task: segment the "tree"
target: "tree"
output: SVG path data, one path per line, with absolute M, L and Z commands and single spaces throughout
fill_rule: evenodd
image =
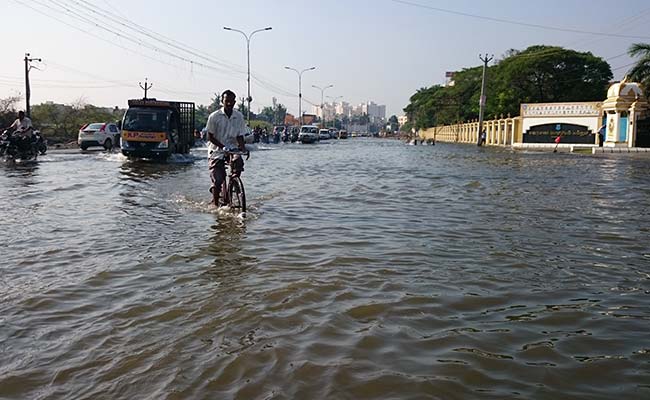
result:
M 487 73 L 487 99 L 486 116 L 503 114 L 519 115 L 520 103 L 588 101 L 599 101 L 605 98 L 608 83 L 612 78 L 611 68 L 607 62 L 587 52 L 583 53 L 552 46 L 532 46 L 522 51 L 512 49 L 507 51 L 498 63 L 489 67 Z M 454 75 L 454 85 L 444 87 L 437 85 L 419 89 L 410 99 L 410 103 L 403 109 L 409 117 L 408 129 L 413 128 L 418 129 L 470 120 L 478 118 L 482 75 L 482 66 L 462 69 Z
M 357 115 L 353 115 L 350 120 L 351 124 L 360 125 L 368 125 L 370 121 L 368 115 L 364 113 L 365 114 Z
M 47 103 L 36 105 L 32 107 L 32 118 L 36 127 L 40 129 L 49 139 L 55 140 L 70 141 L 75 139 L 81 126 L 88 123 L 99 122 L 117 122 L 122 111 L 110 112 L 92 105 L 85 104 L 81 98 L 72 105 L 67 105 L 51 103 Z
M 518 114 L 520 103 L 566 102 L 575 101 L 599 101 L 605 98 L 608 83 L 613 77 L 609 64 L 600 58 L 594 56 L 589 52 L 579 52 L 551 46 L 531 46 L 525 50 L 504 60 L 494 67 L 496 78 L 493 82 L 492 89 L 497 93 L 497 101 L 492 103 L 487 111 L 487 115 L 494 113 L 505 113 Z
M 398 130 L 399 126 L 399 124 L 397 116 L 393 115 L 389 118 L 388 122 L 389 122 L 391 132 L 394 132 Z
M 243 96 L 238 102 L 237 108 L 244 116 L 246 119 L 248 112 L 248 108 L 245 103 L 245 99 Z M 257 116 L 251 109 L 250 116 L 251 121 L 256 118 L 257 118 Z
M 201 130 L 206 126 L 209 115 L 222 107 L 221 101 L 221 97 L 218 93 L 214 93 L 214 97 L 212 98 L 211 102 L 208 106 L 202 105 L 198 105 L 195 110 L 195 128 Z
M 210 111 L 208 106 L 202 105 L 200 105 L 196 107 L 195 112 L 195 128 L 201 130 L 206 126 L 207 122 L 207 120 L 211 112 Z
M 23 98 L 19 95 L 15 95 L 0 99 L 0 128 L 6 127 L 10 125 L 17 117 L 16 112 L 16 106 Z
M 221 95 L 217 93 L 214 93 L 214 98 L 213 98 L 211 103 L 208 107 L 209 114 L 210 113 L 211 113 L 218 110 L 222 107 L 221 100 Z
M 279 103 L 277 103 L 274 108 L 274 116 L 275 124 L 278 125 L 284 124 L 285 119 L 287 112 L 287 107 Z
M 262 109 L 262 110 L 258 117 L 263 120 L 270 123 L 275 123 L 275 113 L 273 107 L 267 106 Z
M 631 80 L 641 83 L 643 89 L 646 96 L 650 98 L 650 44 L 646 43 L 635 43 L 629 48 L 628 53 L 631 57 L 639 57 L 636 63 L 628 73 Z

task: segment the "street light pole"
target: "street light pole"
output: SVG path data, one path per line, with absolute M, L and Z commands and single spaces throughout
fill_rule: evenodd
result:
M 285 69 L 291 70 L 296 72 L 298 74 L 299 82 L 299 124 L 301 125 L 303 124 L 302 109 L 302 101 L 301 82 L 301 77 L 304 72 L 317 69 L 315 68 L 317 67 L 312 67 L 304 69 L 300 71 L 296 69 L 291 67 L 285 66 Z
M 322 88 L 316 85 L 312 85 L 312 87 L 319 89 L 321 92 L 321 101 L 320 105 L 321 111 L 321 117 L 323 125 L 324 128 L 325 126 L 324 109 L 324 91 L 329 88 L 335 86 L 331 84 Z
M 253 35 L 258 32 L 267 31 L 272 29 L 272 27 L 265 28 L 256 30 L 252 32 L 248 35 L 244 32 L 240 30 L 227 27 L 223 27 L 224 30 L 232 31 L 240 33 L 244 36 L 247 46 L 247 89 L 248 87 L 247 98 L 248 105 L 247 118 L 248 124 L 250 127 L 250 111 L 252 99 L 250 91 L 250 41 Z

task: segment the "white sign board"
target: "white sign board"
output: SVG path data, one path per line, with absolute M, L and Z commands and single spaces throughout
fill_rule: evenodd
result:
M 585 103 L 552 103 L 522 104 L 521 107 L 521 116 L 526 117 L 549 117 L 588 116 L 600 116 L 599 102 L 587 102 Z

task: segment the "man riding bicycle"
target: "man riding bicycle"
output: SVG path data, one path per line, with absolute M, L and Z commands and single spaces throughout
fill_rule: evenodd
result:
M 226 172 L 225 168 L 226 160 L 226 150 L 231 150 L 237 148 L 242 152 L 247 152 L 244 142 L 244 136 L 247 130 L 243 114 L 235 109 L 236 96 L 234 92 L 227 90 L 222 93 L 222 99 L 223 108 L 212 113 L 208 118 L 207 124 L 208 138 L 208 159 L 210 174 L 212 185 L 210 189 L 213 196 L 213 202 L 215 206 L 219 206 L 219 196 L 223 184 L 226 178 Z M 243 171 L 244 161 L 240 156 L 234 155 L 230 161 L 233 175 L 237 176 Z

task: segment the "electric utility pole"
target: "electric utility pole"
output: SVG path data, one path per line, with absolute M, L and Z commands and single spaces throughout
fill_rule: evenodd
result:
M 25 112 L 27 117 L 31 119 L 30 106 L 30 97 L 31 95 L 29 79 L 29 72 L 33 67 L 29 64 L 33 61 L 37 61 L 39 62 L 43 61 L 39 58 L 30 58 L 30 53 L 25 53 L 24 64 L 25 62 L 25 76 L 26 94 L 25 99 L 26 97 L 26 107 Z
M 150 88 L 154 85 L 152 84 L 147 84 L 147 78 L 145 78 L 145 82 L 144 87 L 141 82 L 139 82 L 139 86 L 144 90 L 144 100 L 148 99 L 147 98 L 147 93 Z
M 494 55 L 493 55 L 488 58 L 488 55 L 486 54 L 484 59 L 480 54 L 479 59 L 484 62 L 482 77 L 482 82 L 480 99 L 479 104 L 480 108 L 479 115 L 478 138 L 477 145 L 480 146 L 482 145 L 482 139 L 483 125 L 484 113 L 486 102 L 486 93 L 485 95 L 486 80 L 487 64 L 493 59 Z

